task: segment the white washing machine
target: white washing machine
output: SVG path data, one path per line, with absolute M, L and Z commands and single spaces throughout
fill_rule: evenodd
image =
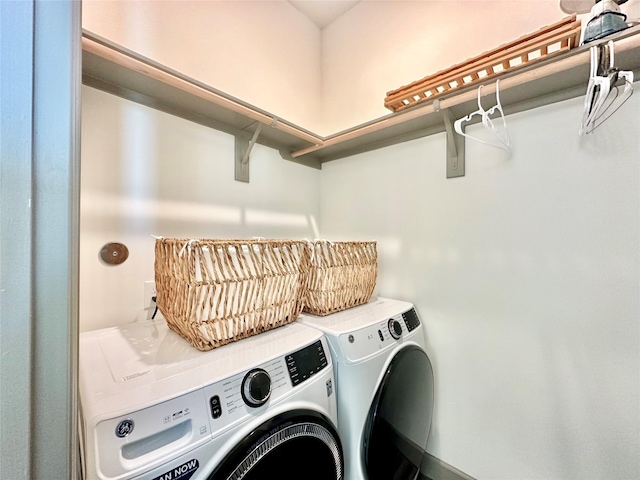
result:
M 304 314 L 298 318 L 298 322 L 319 329 L 327 336 L 336 371 L 338 404 L 338 428 L 345 455 L 345 479 L 350 480 L 411 480 L 418 478 L 430 431 L 433 406 L 433 370 L 425 349 L 425 340 L 423 327 L 415 309 L 410 303 L 378 297 L 366 304 L 323 317 Z
M 82 333 L 80 337 L 80 363 L 79 367 L 81 455 L 85 479 L 131 479 L 158 480 L 297 479 L 339 480 L 343 478 L 343 462 L 341 444 L 336 430 L 337 412 L 333 366 L 324 335 L 317 330 L 295 323 L 235 342 L 208 352 L 199 352 L 171 330 L 160 320 Z

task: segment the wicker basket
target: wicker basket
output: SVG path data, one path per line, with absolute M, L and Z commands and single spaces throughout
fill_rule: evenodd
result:
M 304 311 L 316 315 L 323 316 L 343 310 L 365 303 L 370 299 L 376 284 L 377 274 L 377 259 L 376 242 L 331 242 L 323 241 L 308 242 L 311 266 L 304 297 Z
M 155 241 L 155 277 L 158 307 L 170 328 L 189 341 L 194 347 L 204 351 L 293 322 L 302 310 L 302 290 L 309 266 L 308 251 L 304 241 L 274 240 L 196 240 L 163 238 Z

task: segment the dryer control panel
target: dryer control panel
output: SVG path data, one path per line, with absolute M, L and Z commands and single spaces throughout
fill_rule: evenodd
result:
M 394 347 L 398 343 L 410 338 L 416 334 L 422 335 L 422 330 L 418 328 L 421 324 L 420 320 L 414 308 L 403 313 L 396 315 L 378 322 L 368 327 L 340 335 L 339 340 L 341 350 L 347 361 L 358 361 L 375 354 L 379 351 Z
M 416 328 L 420 325 L 420 321 L 417 314 L 415 308 L 412 309 L 402 314 L 402 317 L 409 332 L 413 331 Z

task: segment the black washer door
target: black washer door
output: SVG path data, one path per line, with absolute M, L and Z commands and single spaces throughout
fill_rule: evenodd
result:
M 212 480 L 298 480 L 303 479 L 326 480 L 343 480 L 343 459 L 342 450 L 338 435 L 334 428 L 326 418 L 316 412 L 296 410 L 275 417 L 261 425 L 234 448 L 208 478 Z
M 363 449 L 363 453 L 368 480 L 413 480 L 419 471 L 421 462 L 425 452 L 430 431 L 433 406 L 433 370 L 428 357 L 422 349 L 414 345 L 400 350 L 393 358 L 386 372 L 375 396 L 366 422 Z

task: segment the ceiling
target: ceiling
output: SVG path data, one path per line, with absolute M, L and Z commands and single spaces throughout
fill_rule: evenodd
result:
M 330 24 L 360 1 L 361 0 L 289 0 L 289 2 L 311 20 L 321 29 Z

